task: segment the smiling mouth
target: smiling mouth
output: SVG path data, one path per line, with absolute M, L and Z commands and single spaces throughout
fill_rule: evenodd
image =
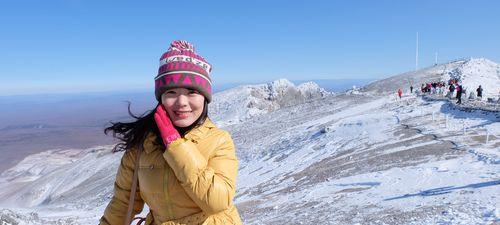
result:
M 193 111 L 174 111 L 175 115 L 181 118 L 187 118 L 189 114 L 190 113 Z

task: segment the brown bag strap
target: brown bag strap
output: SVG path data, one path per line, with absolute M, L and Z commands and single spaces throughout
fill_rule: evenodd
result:
M 138 220 L 138 223 L 137 221 L 136 225 L 140 225 L 145 222 L 146 222 L 146 218 L 140 217 L 135 217 L 132 221 L 132 222 L 136 220 Z
M 127 212 L 124 225 L 130 225 L 133 211 L 133 209 L 135 198 L 137 188 L 138 176 L 138 172 L 140 156 L 143 148 L 143 147 L 140 143 L 136 157 L 134 172 L 130 194 Z

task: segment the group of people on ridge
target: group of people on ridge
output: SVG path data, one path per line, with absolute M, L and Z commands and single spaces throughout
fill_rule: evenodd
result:
M 454 93 L 457 100 L 456 104 L 462 104 L 462 95 L 466 95 L 466 91 L 464 87 L 455 79 L 450 79 L 448 82 L 448 92 L 445 96 L 452 100 Z M 425 94 L 444 95 L 446 90 L 446 84 L 442 80 L 438 82 L 430 82 L 423 84 L 421 84 L 420 93 Z M 483 89 L 480 84 L 476 91 L 476 96 L 472 91 L 470 97 L 471 98 L 476 98 L 482 99 L 483 93 Z M 398 88 L 398 95 L 401 100 L 402 90 Z M 413 89 L 414 89 L 413 85 L 410 85 L 410 93 L 413 93 Z

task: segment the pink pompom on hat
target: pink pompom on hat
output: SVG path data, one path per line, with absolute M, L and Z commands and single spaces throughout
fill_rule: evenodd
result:
M 161 102 L 161 95 L 167 90 L 173 88 L 187 88 L 197 90 L 203 95 L 204 95 L 208 102 L 211 102 L 212 96 L 211 80 L 209 76 L 212 66 L 200 55 L 196 54 L 194 46 L 189 42 L 181 40 L 176 40 L 171 43 L 169 49 L 161 56 L 159 68 L 157 76 L 155 78 L 155 95 L 158 101 Z

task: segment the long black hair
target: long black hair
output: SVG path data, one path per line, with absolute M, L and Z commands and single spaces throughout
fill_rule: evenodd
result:
M 148 133 L 151 132 L 155 134 L 157 143 L 163 143 L 159 130 L 154 119 L 154 116 L 156 108 L 147 111 L 139 116 L 133 114 L 130 109 L 131 103 L 128 101 L 128 114 L 136 120 L 132 122 L 114 122 L 110 121 L 111 125 L 104 129 L 104 133 L 112 132 L 114 138 L 118 138 L 121 142 L 115 145 L 112 152 L 127 151 L 133 148 L 139 147 L 144 141 Z M 205 98 L 203 112 L 198 119 L 191 125 L 187 127 L 175 127 L 179 132 L 181 136 L 183 136 L 192 129 L 203 124 L 208 116 L 208 103 Z M 162 103 L 158 103 L 157 106 L 161 104 Z

